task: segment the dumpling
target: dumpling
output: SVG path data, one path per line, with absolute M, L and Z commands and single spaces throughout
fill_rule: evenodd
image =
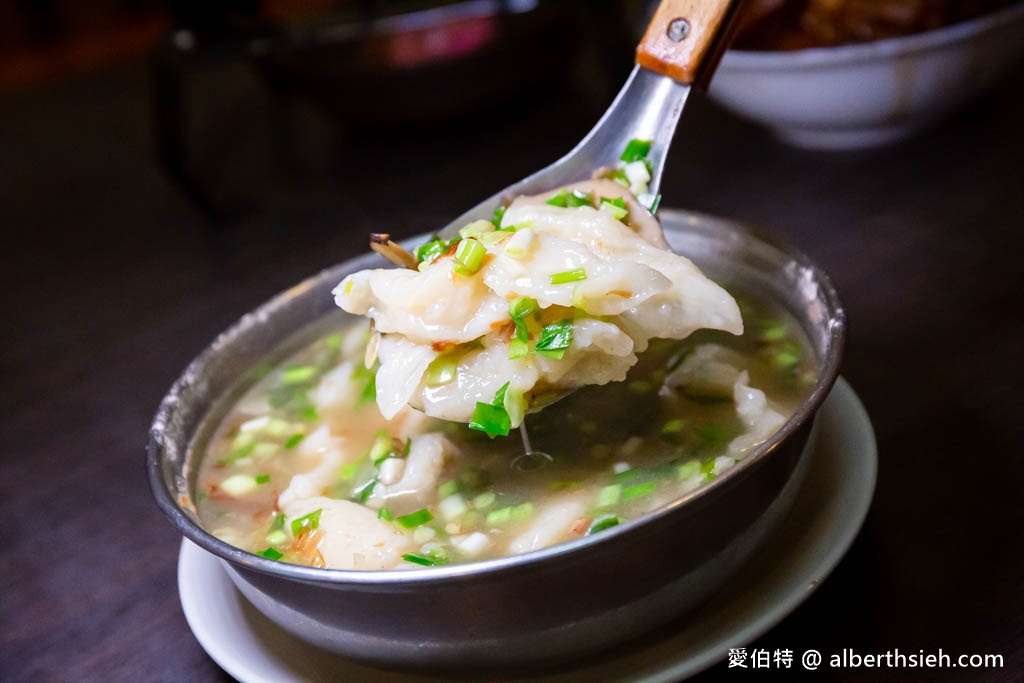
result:
M 417 269 L 383 269 L 359 272 L 345 278 L 334 291 L 336 303 L 347 312 L 369 316 L 381 338 L 378 346 L 377 401 L 385 417 L 391 417 L 408 403 L 430 416 L 469 423 L 480 405 L 495 405 L 509 413 L 509 426 L 516 427 L 528 409 L 570 389 L 622 380 L 653 337 L 682 339 L 701 327 L 742 333 L 742 322 L 736 301 L 687 259 L 668 250 L 655 220 L 624 187 L 610 180 L 595 180 L 565 189 L 578 199 L 570 206 L 554 206 L 537 197 L 521 197 L 508 205 L 499 226 L 482 220 L 465 227 L 456 241 L 433 243 Z

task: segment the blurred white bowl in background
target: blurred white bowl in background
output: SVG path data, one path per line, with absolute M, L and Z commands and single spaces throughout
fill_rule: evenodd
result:
M 800 147 L 823 149 L 852 149 L 886 144 L 909 136 L 959 107 L 1010 70 L 1024 52 L 1024 2 L 997 12 L 932 31 L 874 42 L 782 52 L 727 51 L 708 90 L 712 98 L 737 114 L 771 128 L 781 139 Z

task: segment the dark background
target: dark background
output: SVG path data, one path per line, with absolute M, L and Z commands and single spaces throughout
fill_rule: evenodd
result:
M 239 316 L 305 276 L 364 251 L 370 230 L 408 236 L 442 225 L 470 204 L 560 156 L 593 124 L 619 81 L 598 50 L 584 46 L 567 68 L 488 107 L 425 126 L 407 122 L 369 131 L 298 98 L 283 105 L 246 63 L 219 60 L 188 73 L 190 161 L 222 213 L 215 221 L 161 171 L 155 139 L 151 74 L 136 52 L 81 69 L 55 69 L 23 82 L 13 79 L 0 90 L 0 320 L 0 680 L 219 680 L 227 678 L 192 638 L 178 603 L 175 569 L 180 537 L 153 504 L 142 469 L 147 428 L 160 399 L 189 360 Z M 794 150 L 696 95 L 687 109 L 664 179 L 665 205 L 723 215 L 754 224 L 808 253 L 831 274 L 847 306 L 850 332 L 843 372 L 870 412 L 878 437 L 880 465 L 876 498 L 863 531 L 833 575 L 786 620 L 748 648 L 872 652 L 891 650 L 1003 654 L 1003 670 L 818 671 L 807 680 L 1018 680 L 1024 665 L 1024 606 L 1022 411 L 1024 167 L 1024 74 L 1020 70 L 961 112 L 911 141 L 875 150 L 835 153 Z M 753 680 L 760 672 L 728 670 L 723 663 L 697 679 Z

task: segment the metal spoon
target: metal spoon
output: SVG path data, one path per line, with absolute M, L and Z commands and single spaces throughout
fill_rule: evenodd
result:
M 616 165 L 623 150 L 631 139 L 653 140 L 648 157 L 653 165 L 649 186 L 652 194 L 658 191 L 665 158 L 692 85 L 705 87 L 728 41 L 739 0 L 663 0 L 657 9 L 637 50 L 636 66 L 610 107 L 596 125 L 572 151 L 551 165 L 503 189 L 464 213 L 440 231 L 440 236 L 447 239 L 455 236 L 460 228 L 475 220 L 491 218 L 495 207 L 522 195 L 552 190 L 589 178 L 596 168 Z
M 459 229 L 476 220 L 491 218 L 495 208 L 519 196 L 553 190 L 589 178 L 594 170 L 604 166 L 614 166 L 631 139 L 652 140 L 647 158 L 652 162 L 650 193 L 657 193 L 668 149 L 692 86 L 706 86 L 731 33 L 740 0 L 663 0 L 656 10 L 636 53 L 636 66 L 609 108 L 594 127 L 574 149 L 553 164 L 503 189 L 464 213 L 438 232 L 445 240 L 457 236 Z M 525 457 L 533 463 L 543 464 L 551 456 L 532 449 L 526 429 L 521 426 Z M 530 406 L 533 412 L 571 393 L 568 389 L 560 396 L 553 396 L 541 406 Z M 409 404 L 423 410 L 417 396 Z

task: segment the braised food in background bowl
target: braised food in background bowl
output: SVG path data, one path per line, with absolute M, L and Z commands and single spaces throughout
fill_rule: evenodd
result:
M 786 2 L 755 5 L 735 46 L 725 54 L 708 92 L 713 98 L 731 111 L 769 128 L 782 139 L 797 146 L 824 149 L 846 149 L 879 146 L 901 140 L 929 127 L 966 104 L 1018 64 L 1024 51 L 1024 5 L 999 3 L 873 2 Z

